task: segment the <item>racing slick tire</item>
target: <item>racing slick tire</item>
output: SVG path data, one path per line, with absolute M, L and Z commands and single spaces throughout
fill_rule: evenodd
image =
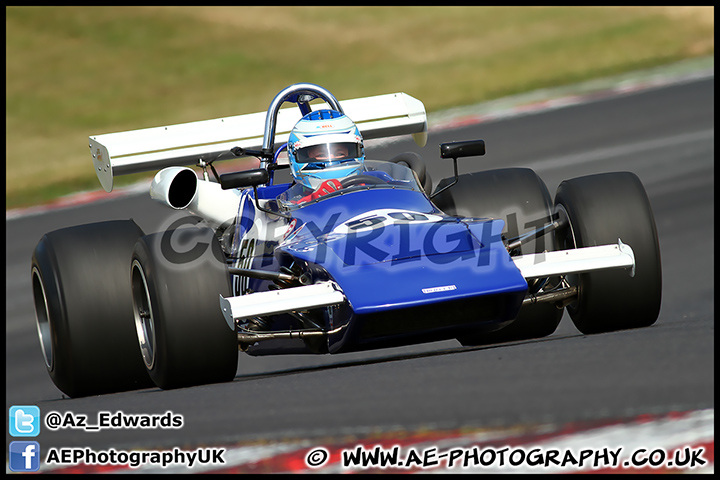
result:
M 571 319 L 581 333 L 588 334 L 650 326 L 657 320 L 661 304 L 662 280 L 660 250 L 653 213 L 643 185 L 635 174 L 628 172 L 614 172 L 575 178 L 564 181 L 558 187 L 555 199 L 556 209 L 568 217 L 569 227 L 556 233 L 556 241 L 559 249 L 577 248 L 608 244 L 617 244 L 619 239 L 633 249 L 636 264 L 634 277 L 624 270 L 595 271 L 568 277 L 569 283 L 578 287 L 578 299 L 567 306 Z
M 506 168 L 460 175 L 457 184 L 442 192 L 432 199 L 435 205 L 448 215 L 463 217 L 493 217 L 503 219 L 506 224 L 505 237 L 511 238 L 535 229 L 551 221 L 553 210 L 552 199 L 544 182 L 533 170 L 525 168 Z M 465 346 L 472 346 L 544 337 L 554 333 L 562 317 L 563 309 L 557 307 L 552 303 L 538 303 L 521 307 L 520 312 L 513 322 L 499 330 L 488 332 L 480 332 L 464 335 L 457 339 Z M 522 245 L 519 253 L 524 254 L 554 250 L 554 236 L 550 233 Z M 438 184 L 437 191 L 452 181 L 452 178 L 445 178 Z M 552 284 L 560 280 L 555 278 L 549 280 L 547 284 Z M 542 285 L 533 283 L 531 289 Z
M 145 368 L 156 385 L 164 390 L 206 384 L 232 381 L 237 371 L 238 347 L 236 333 L 226 322 L 220 308 L 219 295 L 231 296 L 230 276 L 218 241 L 210 228 L 190 227 L 152 234 L 140 238 L 136 243 L 131 262 L 132 303 L 138 342 Z M 178 248 L 178 240 L 182 246 Z
M 136 338 L 133 317 L 129 264 L 135 242 L 145 233 L 133 220 L 117 220 L 69 227 L 45 234 L 38 243 L 32 256 L 31 275 L 38 333 L 47 370 L 54 384 L 69 397 L 82 397 L 152 387 L 153 383 L 145 371 Z

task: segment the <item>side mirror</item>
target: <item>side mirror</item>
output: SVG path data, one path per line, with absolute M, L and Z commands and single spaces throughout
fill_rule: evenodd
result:
M 453 159 L 472 156 L 482 156 L 486 153 L 484 140 L 473 140 L 468 141 L 445 143 L 440 145 L 440 154 L 441 158 L 453 158 Z
M 440 145 L 440 154 L 441 158 L 450 158 L 453 160 L 454 176 L 454 181 L 439 190 L 435 191 L 430 197 L 431 199 L 456 184 L 459 179 L 457 164 L 457 159 L 462 157 L 481 156 L 486 153 L 484 140 L 473 140 L 468 141 L 445 143 Z
M 248 187 L 256 187 L 260 185 L 268 183 L 269 179 L 269 174 L 267 170 L 263 168 L 256 169 L 224 174 L 220 175 L 220 181 L 222 189 L 226 189 Z
M 270 214 L 287 218 L 291 218 L 288 214 L 278 211 L 271 211 L 261 206 L 258 199 L 258 193 L 257 186 L 267 184 L 270 176 L 268 170 L 264 168 L 249 170 L 225 174 L 219 176 L 222 190 L 234 188 L 253 187 L 255 207 L 260 211 Z

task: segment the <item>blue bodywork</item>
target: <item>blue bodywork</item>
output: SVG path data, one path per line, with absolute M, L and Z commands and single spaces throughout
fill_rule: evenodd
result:
M 252 266 L 259 269 L 275 269 L 301 266 L 303 271 L 312 273 L 313 281 L 333 280 L 341 288 L 347 300 L 347 306 L 326 309 L 318 320 L 327 331 L 344 327 L 330 337 L 317 351 L 334 353 L 452 338 L 464 332 L 493 331 L 515 319 L 528 288 L 527 283 L 513 263 L 500 236 L 505 224 L 501 219 L 463 219 L 447 216 L 435 207 L 424 193 L 410 188 L 353 188 L 346 192 L 293 210 L 288 230 L 282 239 L 268 243 L 257 250 Z M 272 198 L 284 190 L 286 185 L 258 188 L 258 198 Z M 267 353 L 298 353 L 303 350 L 276 341 L 278 347 Z M 250 283 L 253 291 L 267 290 L 270 282 L 255 280 Z M 247 353 L 264 354 L 270 345 L 264 344 Z M 280 328 L 287 328 L 281 317 L 274 322 Z M 245 212 L 245 222 L 252 221 Z

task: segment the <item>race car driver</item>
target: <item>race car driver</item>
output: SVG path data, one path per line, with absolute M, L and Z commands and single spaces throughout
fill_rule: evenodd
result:
M 307 113 L 292 129 L 288 141 L 288 159 L 292 175 L 296 183 L 303 185 L 305 195 L 297 201 L 299 203 L 319 198 L 342 188 L 341 179 L 364 171 L 365 156 L 362 136 L 359 130 L 349 117 L 335 110 L 324 109 Z

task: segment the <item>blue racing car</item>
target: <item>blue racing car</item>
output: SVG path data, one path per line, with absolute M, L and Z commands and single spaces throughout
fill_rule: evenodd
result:
M 236 375 L 239 350 L 251 355 L 284 354 L 331 354 L 451 339 L 468 346 L 543 337 L 554 332 L 566 308 L 580 332 L 587 334 L 653 325 L 658 316 L 661 302 L 660 251 L 652 212 L 643 186 L 635 174 L 619 171 L 562 181 L 553 199 L 543 181 L 529 168 L 508 168 L 458 175 L 457 160 L 486 153 L 482 139 L 440 144 L 440 157 L 453 161 L 454 174 L 433 185 L 422 158 L 411 151 L 386 160 L 365 158 L 365 140 L 409 134 L 422 146 L 428 137 L 424 104 L 404 92 L 339 102 L 328 90 L 313 84 L 294 84 L 277 93 L 266 112 L 89 137 L 94 166 L 103 187 L 109 192 L 117 175 L 158 169 L 149 194 L 176 212 L 161 232 L 146 234 L 131 219 L 76 226 L 45 234 L 33 253 L 31 274 L 40 342 L 48 372 L 57 387 L 72 398 L 156 386 L 166 389 L 229 381 Z M 256 156 L 259 167 L 219 175 L 214 162 Z M 289 170 L 289 182 L 274 181 L 278 170 Z

